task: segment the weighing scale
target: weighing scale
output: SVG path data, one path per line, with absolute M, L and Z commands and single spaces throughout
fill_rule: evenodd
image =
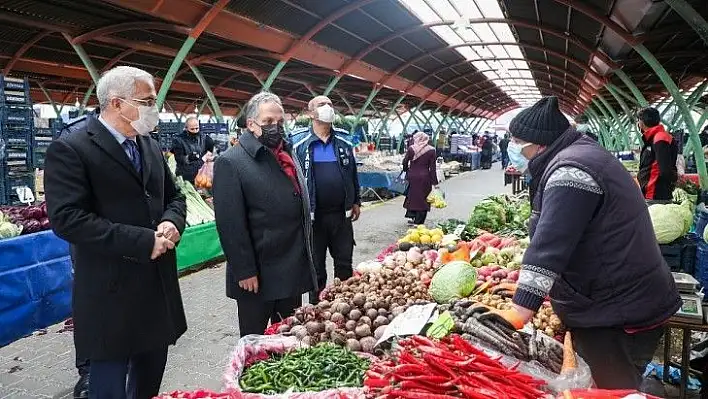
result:
M 675 314 L 674 318 L 687 323 L 702 324 L 704 316 L 701 297 L 697 293 L 699 282 L 689 274 L 684 273 L 672 272 L 674 280 L 682 300 L 681 308 Z

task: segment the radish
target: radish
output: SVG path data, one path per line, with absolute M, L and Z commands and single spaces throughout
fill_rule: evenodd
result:
M 507 277 L 508 279 L 514 281 L 512 282 L 517 282 L 519 277 L 519 273 L 521 273 L 517 270 L 513 270 L 507 274 Z

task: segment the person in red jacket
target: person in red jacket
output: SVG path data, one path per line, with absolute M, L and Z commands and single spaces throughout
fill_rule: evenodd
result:
M 660 122 L 660 115 L 658 110 L 650 106 L 639 111 L 638 116 L 638 126 L 641 132 L 644 144 L 641 151 L 639 170 L 637 178 L 645 199 L 652 200 L 671 200 L 673 190 L 678 178 L 676 164 L 678 151 L 677 146 L 671 134 L 667 132 Z

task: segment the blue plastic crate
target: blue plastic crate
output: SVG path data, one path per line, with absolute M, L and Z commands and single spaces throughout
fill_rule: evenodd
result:
M 52 138 L 54 135 L 54 133 L 52 128 L 34 128 L 34 136 L 37 137 L 48 137 Z
M 34 193 L 35 189 L 35 175 L 31 172 L 19 173 L 5 170 L 4 175 L 4 184 L 3 182 L 4 190 L 4 203 L 8 205 L 17 205 L 21 204 L 17 195 L 16 190 L 17 187 L 28 186 Z
M 34 123 L 34 112 L 32 108 L 28 106 L 4 106 L 0 108 L 0 124 L 3 130 L 31 130 Z
M 672 271 L 688 273 L 689 274 L 693 274 L 696 268 L 696 255 L 699 238 L 693 234 L 689 234 L 669 244 L 665 244 L 659 245 L 662 255 Z
M 35 168 L 44 168 L 45 157 L 46 155 L 46 151 L 41 151 L 37 149 L 35 149 L 32 159 L 33 164 Z
M 0 130 L 0 137 L 4 142 L 6 148 L 31 148 L 33 139 L 31 130 Z
M 11 149 L 6 149 L 2 165 L 3 168 L 8 171 L 23 173 L 27 173 L 32 171 L 34 166 L 33 163 L 33 154 L 31 150 Z
M 5 105 L 31 105 L 30 87 L 27 79 L 10 78 L 8 77 L 0 76 L 0 104 Z

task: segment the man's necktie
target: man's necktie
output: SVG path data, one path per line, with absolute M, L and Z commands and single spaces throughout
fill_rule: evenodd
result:
M 141 160 L 139 150 L 136 142 L 131 140 L 126 140 L 122 143 L 128 152 L 130 160 L 133 165 L 138 173 L 140 175 L 142 167 Z

